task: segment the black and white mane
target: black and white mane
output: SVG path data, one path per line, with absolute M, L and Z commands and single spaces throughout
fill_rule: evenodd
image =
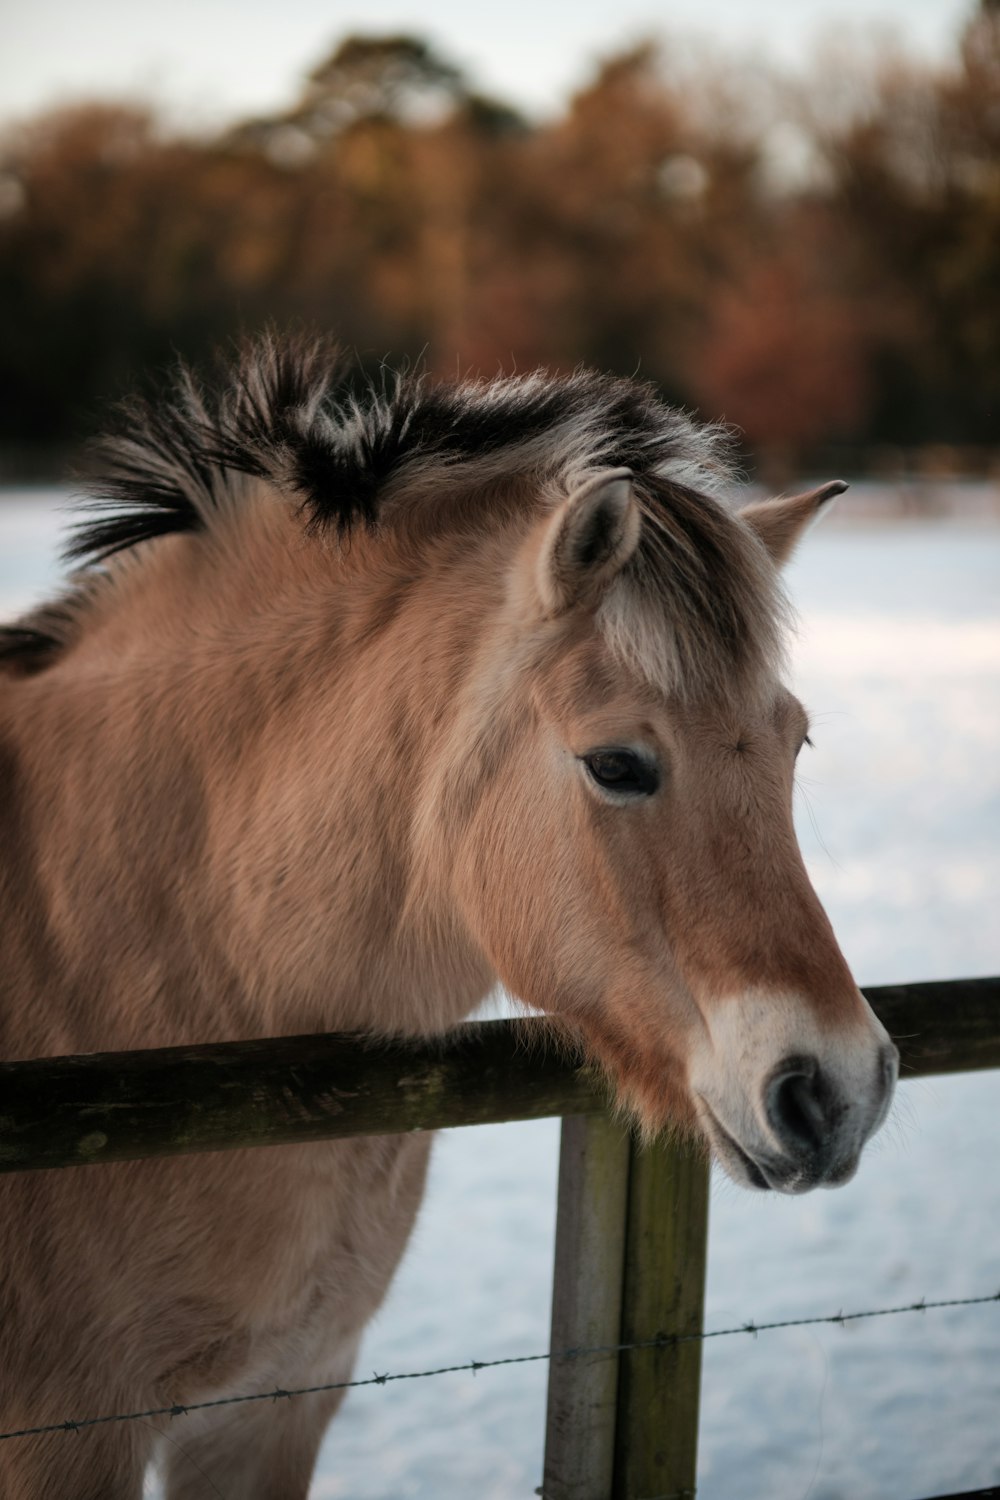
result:
M 45 669 L 73 633 L 99 566 L 117 554 L 165 535 L 210 530 L 239 509 L 249 478 L 275 485 L 297 505 L 305 527 L 347 538 L 359 528 L 375 532 L 418 507 L 430 527 L 442 494 L 466 496 L 465 516 L 474 521 L 483 494 L 514 481 L 532 480 L 532 496 L 563 492 L 598 468 L 629 468 L 648 523 L 632 570 L 646 593 L 669 594 L 682 615 L 735 654 L 752 641 L 768 655 L 774 590 L 747 564 L 745 541 L 733 536 L 733 518 L 722 499 L 734 482 L 725 429 L 701 424 L 662 402 L 652 385 L 582 370 L 566 377 L 546 373 L 444 384 L 413 373 L 390 374 L 358 391 L 349 363 L 335 345 L 323 339 L 268 335 L 245 343 L 208 384 L 181 364 L 165 396 L 133 398 L 119 408 L 116 428 L 94 446 L 83 519 L 73 533 L 65 555 L 82 570 L 73 593 L 0 632 L 0 661 L 29 672 Z

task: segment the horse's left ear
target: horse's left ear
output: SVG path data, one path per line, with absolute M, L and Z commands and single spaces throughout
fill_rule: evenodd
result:
M 592 602 L 626 564 L 638 545 L 641 521 L 632 486 L 632 473 L 627 469 L 613 469 L 593 475 L 568 495 L 549 521 L 538 556 L 536 576 L 538 591 L 546 614 L 555 616 L 579 604 Z
M 834 480 L 811 491 L 792 497 L 784 497 L 751 504 L 740 511 L 741 518 L 748 523 L 761 539 L 775 564 L 780 567 L 788 560 L 804 532 L 824 511 L 830 509 L 830 503 L 848 488 L 846 481 Z

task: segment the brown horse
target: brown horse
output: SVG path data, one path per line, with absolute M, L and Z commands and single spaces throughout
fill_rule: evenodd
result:
M 324 347 L 266 341 L 248 349 L 211 397 L 184 373 L 171 400 L 131 406 L 105 454 L 104 507 L 76 538 L 75 554 L 88 563 L 62 600 L 6 631 L 0 687 L 0 1055 L 9 1058 L 333 1030 L 430 1037 L 456 1025 L 497 982 L 580 1039 L 645 1131 L 673 1124 L 707 1142 L 737 1182 L 791 1193 L 846 1181 L 889 1106 L 897 1054 L 853 982 L 801 862 L 790 816 L 794 768 L 808 720 L 780 679 L 785 611 L 776 568 L 839 485 L 734 511 L 717 435 L 662 405 L 646 386 L 590 374 L 437 386 L 406 377 L 361 397 L 344 394 Z M 349 1377 L 361 1332 L 383 1297 L 421 1202 L 429 1139 L 399 1136 L 5 1177 L 0 1188 L 0 1404 L 4 1428 Z M 169 1499 L 290 1500 L 306 1495 L 318 1445 L 338 1398 L 320 1395 L 187 1418 L 163 1456 Z M 137 1422 L 0 1444 L 3 1500 L 136 1500 L 159 1434 Z

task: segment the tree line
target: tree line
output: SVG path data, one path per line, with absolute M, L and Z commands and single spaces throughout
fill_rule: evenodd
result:
M 0 451 L 17 457 L 63 454 L 99 421 L 99 408 L 180 353 L 197 360 L 232 335 L 267 323 L 331 327 L 356 353 L 361 371 L 409 359 L 439 374 L 589 365 L 655 380 L 668 398 L 741 427 L 749 451 L 797 464 L 833 445 L 997 444 L 1000 403 L 1000 4 L 985 0 L 967 22 L 955 60 L 918 64 L 886 49 L 862 57 L 828 51 L 809 75 L 793 79 L 703 57 L 678 61 L 665 42 L 612 54 L 555 118 L 530 121 L 504 101 L 483 96 L 460 70 L 417 36 L 351 36 L 310 74 L 292 108 L 195 139 L 168 128 L 153 110 L 97 102 L 52 112 L 7 129 L 0 141 Z

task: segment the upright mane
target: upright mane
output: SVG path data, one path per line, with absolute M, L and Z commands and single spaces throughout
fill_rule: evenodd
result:
M 644 517 L 643 540 L 619 592 L 604 608 L 607 638 L 646 673 L 660 679 L 712 678 L 775 659 L 782 602 L 772 573 L 755 543 L 724 502 L 734 482 L 725 429 L 701 424 L 662 402 L 652 385 L 587 371 L 436 383 L 424 375 L 388 372 L 359 390 L 343 352 L 325 339 L 266 336 L 244 343 L 207 383 L 181 363 L 166 394 L 123 402 L 115 428 L 93 446 L 91 480 L 65 557 L 82 570 L 69 595 L 0 633 L 0 662 L 27 673 L 46 669 L 80 629 L 98 569 L 115 555 L 169 534 L 207 532 L 237 519 L 250 480 L 265 481 L 289 497 L 307 530 L 334 533 L 345 542 L 358 530 L 374 534 L 405 524 L 410 533 L 488 524 L 491 514 L 555 499 L 596 469 L 629 468 Z M 664 612 L 674 627 L 668 661 L 661 640 Z

